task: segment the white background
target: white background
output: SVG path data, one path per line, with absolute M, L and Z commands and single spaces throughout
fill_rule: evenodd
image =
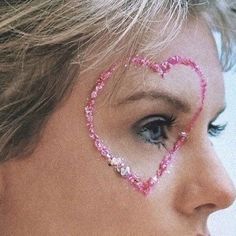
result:
M 220 137 L 213 139 L 214 145 L 219 156 L 223 164 L 228 172 L 234 183 L 236 186 L 236 71 L 236 67 L 235 69 L 225 74 L 226 95 L 227 107 L 226 111 L 220 118 L 217 122 L 219 121 L 219 123 L 227 121 L 228 125 L 224 133 Z M 209 222 L 209 226 L 212 236 L 236 236 L 236 201 L 230 208 L 217 212 L 210 217 Z

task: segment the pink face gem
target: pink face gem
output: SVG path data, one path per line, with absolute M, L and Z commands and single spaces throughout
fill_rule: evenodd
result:
M 138 68 L 139 67 L 147 68 L 154 73 L 158 74 L 163 78 L 170 71 L 172 67 L 179 65 L 183 65 L 191 68 L 193 72 L 197 74 L 199 81 L 199 87 L 200 101 L 199 105 L 192 118 L 186 127 L 184 131 L 180 132 L 180 134 L 173 146 L 163 158 L 157 169 L 156 174 L 146 180 L 142 180 L 125 162 L 123 158 L 118 157 L 114 156 L 107 146 L 105 146 L 99 136 L 96 134 L 94 126 L 94 120 L 95 102 L 97 98 L 104 88 L 108 80 L 112 78 L 113 72 L 119 67 L 118 63 L 113 65 L 107 70 L 102 73 L 97 81 L 94 89 L 91 93 L 85 108 L 85 113 L 89 135 L 94 142 L 95 146 L 100 153 L 102 157 L 106 159 L 109 165 L 113 167 L 116 172 L 122 177 L 128 181 L 133 187 L 145 195 L 147 195 L 150 191 L 153 186 L 158 183 L 160 178 L 164 173 L 168 172 L 168 168 L 172 162 L 174 158 L 176 153 L 180 148 L 186 141 L 199 115 L 203 108 L 205 97 L 207 84 L 204 75 L 197 64 L 189 58 L 185 58 L 180 56 L 174 56 L 161 63 L 157 63 L 150 60 L 145 57 L 139 56 L 134 56 L 129 59 L 127 64 L 123 65 L 126 67 L 129 65 L 133 65 Z

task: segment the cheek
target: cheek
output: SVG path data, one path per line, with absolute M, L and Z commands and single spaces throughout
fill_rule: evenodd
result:
M 125 159 L 128 164 L 135 170 L 137 174 L 143 178 L 147 178 L 151 175 L 155 175 L 156 170 L 158 167 L 162 159 L 173 146 L 178 136 L 178 128 L 174 127 L 172 128 L 171 132 L 165 131 L 168 132 L 168 140 L 163 140 L 165 147 L 161 145 L 152 144 L 146 140 L 136 132 L 132 126 L 136 120 L 133 115 L 129 118 L 127 114 L 122 115 L 127 119 L 123 122 L 121 117 L 117 116 L 109 116 L 109 112 L 104 113 L 103 111 L 107 109 L 99 109 L 95 116 L 97 133 L 102 137 L 103 142 L 112 152 L 116 156 Z M 135 107 L 133 111 L 135 114 Z M 114 112 L 111 113 L 114 115 Z
M 113 233 L 116 231 L 121 232 L 126 229 L 130 232 L 135 232 L 142 235 L 151 235 L 154 231 L 158 235 L 162 235 L 162 229 L 164 233 L 169 220 L 162 216 L 168 215 L 172 220 L 173 224 L 175 224 L 176 214 L 173 207 L 174 191 L 176 183 L 175 177 L 171 174 L 166 177 L 159 183 L 158 188 L 155 188 L 150 196 L 144 200 L 143 196 L 140 194 L 134 194 L 130 189 L 129 183 L 128 183 L 121 178 L 116 178 L 110 168 L 106 168 L 106 163 L 95 158 L 97 154 L 93 153 L 94 160 L 90 162 L 90 166 L 84 166 L 85 168 L 79 170 L 82 174 L 78 187 L 82 190 L 78 196 L 77 201 L 85 204 L 79 204 L 79 210 L 81 213 L 81 218 L 89 216 L 88 221 L 99 219 L 99 228 L 102 228 L 109 232 L 109 228 Z M 88 171 L 84 172 L 89 169 L 93 169 L 93 172 Z M 170 188 L 166 186 L 172 186 Z
M 152 62 L 145 58 L 139 57 L 132 57 L 129 62 L 137 67 L 143 67 L 152 71 L 158 75 L 164 80 L 174 66 L 185 66 L 191 69 L 197 77 L 199 86 L 197 86 L 200 94 L 195 111 L 183 131 L 177 137 L 173 143 L 169 148 L 163 148 L 163 152 L 159 152 L 160 159 L 159 163 L 154 164 L 148 160 L 144 165 L 143 160 L 150 155 L 144 155 L 148 152 L 146 150 L 138 147 L 128 134 L 117 138 L 117 134 L 106 138 L 109 140 L 105 142 L 96 131 L 94 120 L 95 120 L 95 105 L 98 96 L 102 91 L 107 83 L 111 78 L 118 65 L 117 64 L 112 66 L 106 71 L 102 73 L 96 83 L 95 87 L 92 92 L 85 108 L 87 123 L 89 134 L 97 149 L 107 162 L 115 170 L 125 179 L 129 181 L 135 188 L 146 195 L 148 194 L 154 185 L 159 182 L 159 178 L 166 172 L 168 167 L 171 163 L 176 153 L 184 143 L 188 134 L 191 130 L 202 109 L 205 96 L 206 84 L 204 76 L 196 64 L 191 59 L 187 59 L 176 56 L 177 57 L 172 57 L 162 63 L 158 63 Z M 141 166 L 145 166 L 149 170 L 148 179 L 144 179 L 144 175 L 140 176 L 130 168 L 129 160 L 127 160 L 127 156 L 131 158 L 131 153 L 133 158 L 135 157 L 135 161 L 137 164 L 137 160 L 141 160 Z M 124 150 L 125 158 L 114 153 L 114 149 Z M 150 173 L 150 167 L 154 165 L 154 172 L 155 173 Z M 104 119 L 101 119 L 100 128 L 104 122 Z M 117 139 L 117 145 L 115 145 L 115 139 Z M 156 159 L 152 155 L 151 160 Z M 108 133 L 105 130 L 105 137 Z M 187 89 L 184 94 L 188 94 Z M 104 115 L 108 112 L 104 111 Z M 111 142 L 109 147 L 107 144 Z M 118 134 L 123 134 L 120 131 Z M 108 132 L 114 131 L 113 129 Z M 138 154 L 140 157 L 137 158 Z

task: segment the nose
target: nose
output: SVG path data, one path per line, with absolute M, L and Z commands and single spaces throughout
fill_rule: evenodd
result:
M 207 215 L 218 210 L 226 208 L 230 206 L 234 201 L 236 197 L 236 191 L 234 186 L 231 180 L 226 172 L 217 155 L 212 145 L 209 140 L 204 140 L 206 141 L 201 141 L 197 144 L 190 145 L 183 150 L 186 154 L 183 158 L 187 158 L 187 165 L 182 169 L 183 175 L 182 184 L 181 192 L 178 193 L 178 202 L 177 206 L 180 211 L 185 214 L 189 215 L 194 213 L 199 212 L 203 213 Z

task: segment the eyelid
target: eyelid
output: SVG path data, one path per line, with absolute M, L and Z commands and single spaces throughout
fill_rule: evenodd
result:
M 208 127 L 208 132 L 212 137 L 216 137 L 220 135 L 225 129 L 227 125 L 227 123 L 226 123 L 222 125 L 215 125 L 212 123 L 210 123 Z
M 226 108 L 226 105 L 224 105 L 224 107 L 218 111 L 216 115 L 214 117 L 210 122 L 209 124 L 211 124 L 215 122 L 219 117 L 221 115 L 225 112 Z
M 224 107 L 218 111 L 214 118 L 209 122 L 208 127 L 208 133 L 213 137 L 219 136 L 225 129 L 227 125 L 227 123 L 226 123 L 222 125 L 223 124 L 215 125 L 214 123 L 219 117 L 219 116 L 223 114 L 226 109 L 226 105 L 224 105 Z
M 171 124 L 175 122 L 176 120 L 176 116 L 175 118 L 173 114 L 169 115 L 161 114 L 153 114 L 148 116 L 147 116 L 138 121 L 133 125 L 136 126 L 141 126 L 140 124 L 146 125 L 145 124 L 145 123 L 149 123 L 146 121 L 151 120 L 148 122 L 152 121 L 152 119 L 154 120 L 158 120 L 156 119 L 160 118 L 160 121 L 164 121 L 162 122 L 166 124 L 172 123 Z
M 164 122 L 162 123 L 166 123 L 167 118 L 161 115 L 151 115 L 146 117 L 145 117 L 141 119 L 141 120 L 136 123 L 139 127 L 142 126 L 143 126 L 151 122 L 155 121 L 159 121 L 160 123 Z
M 171 116 L 153 114 L 145 117 L 137 122 L 136 122 L 134 126 L 133 126 L 135 134 L 138 135 L 141 140 L 149 144 L 158 146 L 158 148 L 165 147 L 165 141 L 163 141 L 168 139 L 167 134 L 167 129 L 175 119 Z

